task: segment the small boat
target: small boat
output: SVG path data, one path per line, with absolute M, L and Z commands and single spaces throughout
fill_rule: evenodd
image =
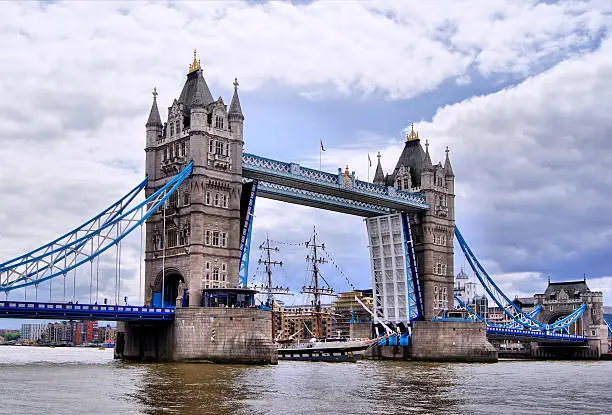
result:
M 368 348 L 379 341 L 380 339 L 357 340 L 349 339 L 324 339 L 320 340 L 313 338 L 307 342 L 279 342 L 278 353 L 279 360 L 309 361 L 338 362 L 357 362 L 363 355 Z

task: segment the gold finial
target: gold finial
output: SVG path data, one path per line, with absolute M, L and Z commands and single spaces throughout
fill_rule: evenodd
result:
M 201 69 L 200 59 L 197 59 L 196 49 L 194 49 L 194 56 L 193 61 L 189 66 L 189 73 L 191 73 L 200 69 Z
M 237 82 L 237 78 L 236 77 L 233 83 L 235 90 L 237 90 L 237 88 L 239 85 L 238 80 Z
M 152 93 L 154 99 L 155 101 L 158 94 L 156 90 L 156 88 L 155 86 Z
M 419 139 L 419 137 L 418 132 L 415 132 L 414 129 L 414 123 L 411 123 L 411 130 L 409 134 L 407 136 L 406 141 L 411 141 Z
M 347 163 L 346 167 L 345 172 L 346 175 L 350 175 L 349 167 Z
M 379 150 L 377 153 L 377 158 L 380 159 L 381 158 L 381 154 Z

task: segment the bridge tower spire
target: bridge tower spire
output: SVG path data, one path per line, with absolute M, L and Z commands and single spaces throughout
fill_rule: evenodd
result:
M 168 110 L 167 122 L 163 127 L 155 96 L 147 127 L 147 171 L 149 178 L 147 192 L 151 193 L 167 182 L 193 160 L 193 173 L 170 198 L 166 206 L 165 223 L 163 214 L 152 215 L 147 222 L 145 273 L 145 300 L 147 304 L 160 303 L 163 295 L 164 304 L 176 304 L 193 307 L 202 305 L 202 289 L 237 287 L 240 259 L 242 168 L 242 150 L 243 146 L 242 123 L 244 119 L 238 98 L 236 81 L 230 116 L 222 99 L 214 100 L 203 74 L 203 66 L 194 49 L 193 61 L 189 65 L 185 82 L 178 99 L 174 99 Z
M 428 141 L 425 141 L 425 150 L 422 146 L 419 134 L 412 123 L 406 137 L 405 146 L 394 172 L 385 178 L 385 184 L 404 191 L 418 191 L 425 195 L 429 210 L 409 215 L 411 231 L 415 242 L 414 247 L 423 301 L 423 316 L 427 321 L 441 313 L 443 309 L 450 309 L 453 305 L 454 272 L 453 251 L 454 219 L 454 177 L 448 153 L 444 168 L 441 163 L 434 165 L 431 160 Z

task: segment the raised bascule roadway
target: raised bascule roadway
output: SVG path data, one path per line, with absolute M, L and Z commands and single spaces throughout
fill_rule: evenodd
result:
M 271 338 L 271 313 L 254 306 L 254 290 L 248 288 L 248 264 L 256 198 L 262 197 L 365 217 L 371 258 L 376 321 L 397 331 L 396 340 L 387 342 L 408 345 L 412 359 L 497 360 L 497 355 L 484 336 L 510 338 L 546 343 L 581 344 L 591 358 L 607 352 L 607 330 L 599 304 L 586 303 L 551 322 L 538 321 L 539 310 L 527 314 L 504 293 L 480 263 L 455 225 L 454 174 L 447 149 L 444 163 L 432 164 L 427 142 L 424 150 L 418 133 L 412 129 L 406 137 L 405 147 L 392 173 L 384 174 L 380 154 L 373 183 L 356 179 L 347 167 L 331 173 L 243 152 L 243 115 L 236 81 L 229 110 L 221 98 L 214 101 L 195 55 L 182 91 L 169 108 L 167 122 L 162 123 L 154 89 L 153 104 L 146 125 L 146 179 L 98 215 L 55 240 L 14 259 L 0 263 L 0 289 L 7 297 L 0 304 L 2 318 L 49 318 L 79 320 L 119 320 L 116 356 L 128 359 L 172 360 L 193 359 L 255 363 L 276 363 L 276 350 Z M 504 325 L 495 324 L 462 303 L 470 317 L 450 317 L 447 312 L 453 308 L 454 266 L 454 236 L 485 293 L 511 322 Z M 144 261 L 143 306 L 121 305 L 121 242 L 131 233 L 139 234 Z M 116 271 L 113 304 L 98 304 L 100 290 L 99 268 L 101 255 L 115 257 Z M 51 297 L 53 282 L 63 284 L 63 301 L 37 301 L 47 283 Z M 76 293 L 77 280 L 89 286 L 89 304 L 78 304 L 68 296 Z M 379 356 L 385 357 L 385 346 L 379 346 Z M 583 331 L 576 333 L 578 323 Z

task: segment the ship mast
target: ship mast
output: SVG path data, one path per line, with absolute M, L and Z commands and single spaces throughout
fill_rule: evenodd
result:
M 267 236 L 265 241 L 259 247 L 259 249 L 265 252 L 265 257 L 262 261 L 261 257 L 258 261 L 259 264 L 264 264 L 267 277 L 267 284 L 259 286 L 255 285 L 253 288 L 267 291 L 267 297 L 266 306 L 271 309 L 272 329 L 272 339 L 276 339 L 276 321 L 274 309 L 274 294 L 288 295 L 292 295 L 288 287 L 273 286 L 272 279 L 272 266 L 283 266 L 283 261 L 273 261 L 271 257 L 271 252 L 277 252 L 279 251 L 278 247 L 271 247 L 270 244 L 269 236 Z
M 321 295 L 333 295 L 333 289 L 319 286 L 319 276 L 320 278 L 319 264 L 326 263 L 326 260 L 318 257 L 317 250 L 319 248 L 325 249 L 325 244 L 318 245 L 316 239 L 316 227 L 313 227 L 313 235 L 312 242 L 310 241 L 306 243 L 306 247 L 312 247 L 313 251 L 313 256 L 307 255 L 306 260 L 313 263 L 313 286 L 304 286 L 302 289 L 302 293 L 307 294 L 313 294 L 314 298 L 314 302 L 316 325 L 314 334 L 316 338 L 322 338 L 322 318 Z

